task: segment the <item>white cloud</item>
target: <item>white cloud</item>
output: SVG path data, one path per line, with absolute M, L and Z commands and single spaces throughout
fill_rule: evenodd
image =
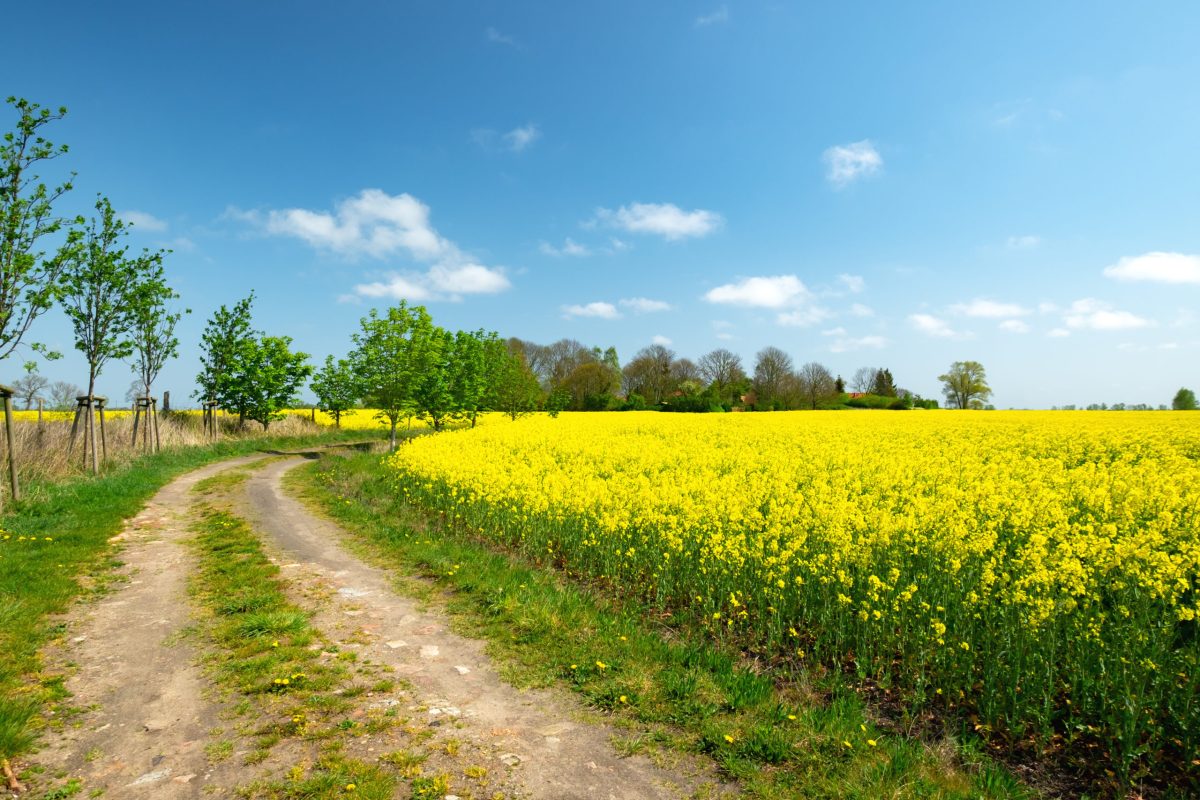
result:
M 724 223 L 720 214 L 702 209 L 684 211 L 673 204 L 634 203 L 628 206 L 622 206 L 615 211 L 604 208 L 597 209 L 596 219 L 614 227 L 633 233 L 646 233 L 660 235 L 670 241 L 691 237 L 703 237 L 716 230 Z
M 933 337 L 944 338 L 964 338 L 968 335 L 951 328 L 947 322 L 929 314 L 920 313 L 910 315 L 908 318 L 911 325 L 920 332 Z
M 605 319 L 617 319 L 622 316 L 615 306 L 606 302 L 593 302 L 582 305 L 578 304 L 562 306 L 563 316 L 568 319 L 579 317 L 585 317 Z
M 430 224 L 430 208 L 408 193 L 392 196 L 378 189 L 365 189 L 357 196 L 341 201 L 332 213 L 295 208 L 263 212 L 232 209 L 226 215 L 256 224 L 268 234 L 298 238 L 313 247 L 349 257 L 368 256 L 379 259 L 402 255 L 429 265 L 426 272 L 392 273 L 385 280 L 356 286 L 355 291 L 368 297 L 391 297 L 415 300 L 444 299 L 458 300 L 462 294 L 493 293 L 505 290 L 511 285 L 502 270 L 480 264 L 438 233 Z
M 516 48 L 520 47 L 515 38 L 499 31 L 493 27 L 486 28 L 486 36 L 488 41 L 495 43 L 507 45 Z
M 824 330 L 820 332 L 822 336 L 844 336 L 848 333 L 845 328 L 839 326 L 835 328 Z
M 613 252 L 622 252 L 631 248 L 630 244 L 622 240 L 615 237 L 610 237 L 610 245 Z
M 823 159 L 827 165 L 827 179 L 837 188 L 843 187 L 861 178 L 877 173 L 883 167 L 883 159 L 870 140 L 862 141 L 830 147 L 823 153 Z
M 1008 237 L 1006 244 L 1009 249 L 1031 249 L 1037 247 L 1041 242 L 1041 237 L 1034 235 L 1021 235 L 1017 236 L 1012 236 Z
M 509 149 L 514 152 L 521 152 L 531 145 L 541 137 L 541 132 L 538 126 L 532 122 L 528 124 L 514 129 L 504 134 L 503 138 L 507 144 Z
M 951 305 L 950 310 L 955 314 L 972 317 L 983 318 L 1002 318 L 1024 316 L 1030 314 L 1029 310 L 1017 304 L 996 302 L 990 300 L 977 298 L 968 303 Z
M 547 256 L 558 257 L 568 256 L 575 257 L 583 257 L 591 255 L 592 251 L 587 247 L 574 241 L 568 236 L 561 247 L 556 247 L 544 241 L 539 243 L 539 251 Z
M 1040 314 L 1047 314 L 1056 313 L 1059 309 L 1058 305 L 1052 302 L 1039 302 L 1037 309 Z
M 855 294 L 860 293 L 865 289 L 865 280 L 860 276 L 845 274 L 839 274 L 838 279 L 850 292 Z
M 1022 320 L 1011 319 L 1003 321 L 998 325 L 999 329 L 1007 332 L 1021 334 L 1030 332 L 1030 326 Z
M 633 298 L 627 298 L 619 300 L 619 305 L 636 313 L 649 313 L 667 311 L 671 309 L 671 305 L 663 301 L 650 299 L 642 297 L 637 297 Z
M 673 343 L 671 339 L 665 336 L 661 335 L 655 335 L 652 339 L 652 343 L 658 345 L 665 346 L 669 346 Z
M 1051 338 L 1065 338 L 1071 336 L 1070 331 L 1063 328 L 1054 328 L 1048 332 L 1047 336 Z
M 1139 317 L 1130 312 L 1114 309 L 1109 303 L 1091 298 L 1087 298 L 1073 302 L 1062 318 L 1069 329 L 1085 329 L 1106 331 L 1135 329 L 1153 326 L 1153 321 Z
M 858 317 L 870 317 L 874 316 L 874 310 L 868 306 L 860 303 L 856 303 L 851 306 L 850 311 L 851 315 Z
M 701 16 L 695 19 L 694 23 L 696 27 L 704 27 L 720 23 L 726 23 L 729 19 L 729 14 L 727 6 L 723 5 L 710 14 Z
M 812 294 L 796 275 L 780 275 L 769 277 L 754 277 L 746 278 L 736 283 L 721 285 L 710 290 L 704 295 L 707 302 L 740 306 L 778 309 L 812 301 Z
M 876 335 L 870 335 L 861 337 L 839 338 L 830 345 L 830 351 L 836 353 L 846 352 L 863 349 L 880 349 L 884 347 L 888 344 L 888 340 L 884 337 Z
M 796 275 L 780 275 L 778 276 L 745 278 L 738 282 L 719 286 L 708 291 L 704 297 L 708 302 L 746 307 L 774 309 L 780 311 L 776 318 L 777 323 L 784 326 L 807 327 L 833 316 L 829 310 L 815 304 L 813 294 Z
M 127 210 L 118 212 L 117 216 L 124 222 L 129 224 L 142 231 L 159 232 L 166 230 L 168 226 L 166 222 L 148 213 L 135 210 Z
M 1127 281 L 1149 281 L 1173 284 L 1200 284 L 1200 255 L 1191 255 L 1179 253 L 1154 251 L 1133 257 L 1123 257 L 1114 265 L 1105 268 L 1104 273 L 1107 277 Z

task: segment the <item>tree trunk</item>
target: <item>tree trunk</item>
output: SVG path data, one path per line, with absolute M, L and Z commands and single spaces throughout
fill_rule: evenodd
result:
M 94 405 L 95 372 L 93 368 L 89 373 L 89 383 L 87 393 L 88 401 L 88 417 L 87 424 L 90 435 L 91 458 L 92 470 L 93 474 L 98 474 L 99 466 L 98 450 L 96 440 Z
M 389 422 L 391 423 L 390 434 L 390 450 L 395 452 L 396 446 L 396 431 L 397 421 L 393 419 Z

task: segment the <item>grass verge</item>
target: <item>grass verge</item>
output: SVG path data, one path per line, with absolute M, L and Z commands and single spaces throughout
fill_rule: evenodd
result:
M 360 431 L 315 436 L 238 440 L 201 447 L 166 450 L 96 477 L 79 477 L 63 483 L 44 483 L 29 488 L 32 499 L 10 506 L 0 522 L 0 757 L 11 758 L 28 750 L 36 739 L 40 708 L 63 694 L 60 678 L 40 675 L 38 652 L 42 645 L 62 629 L 52 618 L 65 610 L 73 599 L 87 591 L 102 590 L 104 574 L 115 564 L 109 539 L 120 531 L 125 519 L 135 514 L 157 490 L 179 474 L 221 459 L 266 450 L 291 449 L 327 443 L 361 441 L 375 437 Z
M 242 788 L 240 795 L 253 798 L 313 798 L 346 796 L 379 800 L 392 797 L 398 783 L 392 774 L 341 752 L 341 736 L 359 725 L 347 717 L 353 699 L 367 689 L 354 683 L 357 676 L 310 624 L 307 612 L 289 601 L 279 577 L 279 568 L 267 558 L 256 535 L 242 519 L 217 506 L 206 504 L 198 506 L 193 543 L 199 559 L 199 570 L 192 584 L 203 611 L 205 634 L 215 646 L 209 665 L 214 678 L 239 701 L 235 707 L 254 746 L 245 761 L 254 765 L 268 759 L 274 746 L 290 738 L 319 743 L 319 752 L 314 762 L 296 764 L 284 779 L 258 781 Z M 245 478 L 246 471 L 221 474 L 196 486 L 199 492 L 218 493 Z M 209 759 L 217 763 L 234 750 L 228 739 L 209 743 Z M 390 724 L 382 718 L 371 722 L 378 727 Z
M 814 672 L 782 679 L 756 664 L 751 654 L 735 651 L 700 630 L 678 629 L 645 608 L 608 590 L 518 558 L 467 530 L 402 502 L 378 456 L 356 455 L 345 458 L 329 457 L 292 473 L 290 484 L 354 534 L 370 561 L 401 574 L 419 573 L 444 592 L 447 608 L 461 631 L 485 639 L 509 679 L 521 685 L 565 685 L 628 732 L 618 746 L 627 753 L 645 752 L 662 757 L 673 751 L 707 754 L 752 797 L 828 797 L 1013 798 L 1031 795 L 1004 767 L 949 738 L 929 743 L 908 736 L 867 705 L 838 675 Z M 430 597 L 429 584 L 410 584 L 410 591 Z

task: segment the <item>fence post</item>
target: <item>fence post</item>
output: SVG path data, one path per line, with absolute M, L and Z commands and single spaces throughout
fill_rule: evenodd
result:
M 15 438 L 13 425 L 12 400 L 14 390 L 8 386 L 0 385 L 0 397 L 3 401 L 8 449 L 8 463 L 10 475 L 10 482 L 12 498 L 14 502 L 20 499 L 19 486 L 15 455 Z

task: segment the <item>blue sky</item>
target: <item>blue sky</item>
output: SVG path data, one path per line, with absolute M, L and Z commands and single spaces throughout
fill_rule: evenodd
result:
M 166 269 L 192 315 L 182 324 L 183 354 L 159 380 L 178 402 L 194 390 L 199 333 L 214 309 L 256 291 L 255 324 L 315 356 L 343 355 L 361 315 L 403 297 L 426 304 L 444 327 L 488 329 L 544 343 L 564 337 L 618 350 L 623 360 L 657 339 L 688 358 L 725 346 L 748 362 L 767 344 L 849 376 L 860 365 L 888 366 L 902 386 L 937 397 L 937 376 L 955 359 L 983 362 L 1000 408 L 1094 402 L 1167 403 L 1181 384 L 1200 388 L 1200 134 L 1198 8 L 1194 4 L 1062 3 L 683 3 L 100 3 L 76 2 L 45 9 L 27 2 L 5 11 L 8 56 L 3 91 L 70 111 L 48 134 L 72 150 L 43 175 L 70 168 L 79 174 L 65 210 L 87 212 L 99 191 L 136 224 L 133 245 L 173 248 Z M 57 311 L 36 322 L 32 336 L 69 351 L 70 331 Z M 41 370 L 49 377 L 84 383 L 87 369 L 74 354 Z M 99 390 L 122 397 L 132 377 L 123 364 L 108 365 Z M 0 371 L 9 382 L 21 371 L 14 357 Z

